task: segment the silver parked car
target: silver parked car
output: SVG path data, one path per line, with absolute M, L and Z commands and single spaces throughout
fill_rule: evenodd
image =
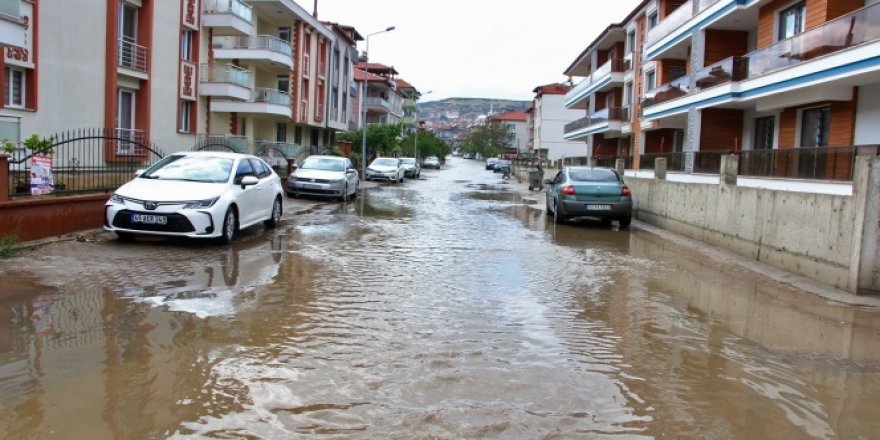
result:
M 382 157 L 378 157 L 367 167 L 365 178 L 367 180 L 384 180 L 392 182 L 403 182 L 405 175 L 405 169 L 401 160 L 397 158 Z
M 350 160 L 344 157 L 330 156 L 308 156 L 295 171 L 288 176 L 286 192 L 289 197 L 295 197 L 301 195 L 305 195 L 335 198 L 343 200 L 349 197 L 356 197 L 359 183 L 359 177 Z
M 401 160 L 404 166 L 405 170 L 405 177 L 417 179 L 420 177 L 420 173 L 421 167 L 416 159 L 412 157 L 402 157 Z

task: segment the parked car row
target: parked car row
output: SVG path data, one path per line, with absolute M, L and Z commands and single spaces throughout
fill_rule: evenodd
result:
M 240 230 L 261 223 L 273 228 L 281 221 L 283 196 L 294 197 L 303 195 L 326 197 L 342 200 L 358 196 L 359 176 L 350 159 L 336 156 L 310 156 L 289 176 L 285 185 L 271 167 L 259 157 L 240 153 L 200 151 L 173 153 L 146 169 L 136 171 L 134 179 L 118 188 L 105 205 L 104 228 L 115 233 L 122 240 L 131 240 L 136 235 L 146 235 L 211 239 L 228 244 Z M 365 179 L 400 183 L 405 177 L 420 178 L 421 167 L 414 158 L 395 158 L 379 157 L 367 167 Z M 425 158 L 425 167 L 440 169 L 438 157 Z

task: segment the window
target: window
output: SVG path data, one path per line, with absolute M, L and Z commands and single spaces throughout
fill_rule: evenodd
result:
M 26 78 L 25 71 L 22 69 L 7 67 L 5 70 L 5 107 L 21 108 L 25 108 L 25 92 Z
M 649 91 L 653 90 L 656 86 L 656 75 L 655 71 L 651 70 L 653 71 L 648 71 L 645 75 L 645 91 Z
M 770 116 L 768 117 L 756 118 L 755 123 L 754 142 L 753 149 L 772 149 L 774 144 L 775 130 L 775 117 Z
M 654 28 L 658 23 L 658 15 L 657 11 L 653 11 L 648 17 L 648 28 L 649 30 Z
M 636 41 L 635 37 L 635 33 L 636 32 L 632 31 L 627 34 L 627 41 L 628 51 L 630 52 L 634 52 L 635 50 Z
M 302 126 L 297 125 L 295 128 L 294 133 L 294 142 L 297 144 L 301 145 L 302 143 Z
M 193 61 L 193 50 L 194 32 L 190 30 L 183 30 L 181 33 L 181 39 L 180 43 L 181 53 L 180 55 L 182 60 L 189 61 Z
M 778 29 L 778 40 L 782 40 L 799 34 L 804 31 L 805 23 L 805 2 L 803 1 L 782 10 L 779 14 Z
M 287 142 L 287 123 L 276 123 L 276 142 Z
M 292 42 L 291 41 L 291 28 L 289 27 L 279 27 L 278 32 L 278 38 L 288 43 Z
M 248 160 L 241 160 L 236 171 L 234 182 L 236 184 L 240 184 L 243 177 L 248 176 L 256 176 L 256 172 L 254 170 L 250 161 Z
M 286 93 L 290 93 L 290 81 L 289 77 L 285 75 L 286 76 L 278 76 L 277 79 L 277 90 L 282 91 Z
M 130 89 L 118 88 L 117 105 L 117 131 L 116 135 L 118 138 L 125 139 L 137 140 L 137 134 L 134 129 L 135 125 L 135 91 Z M 135 144 L 124 141 L 118 141 L 116 155 L 135 154 Z
M 627 106 L 631 105 L 633 101 L 633 83 L 631 82 L 626 82 L 624 88 L 624 100 Z
M 137 7 L 127 3 L 121 2 L 120 7 L 119 38 L 127 42 L 136 42 L 137 32 Z
M 671 81 L 683 77 L 686 73 L 685 66 L 669 66 L 669 80 Z
M 801 125 L 801 132 L 800 147 L 807 148 L 824 147 L 828 145 L 830 126 L 830 115 L 831 117 L 830 105 L 823 107 L 802 110 Z
M 179 112 L 180 112 L 179 130 L 180 132 L 189 133 L 192 131 L 191 122 L 192 112 L 193 106 L 193 102 L 188 100 L 181 100 Z

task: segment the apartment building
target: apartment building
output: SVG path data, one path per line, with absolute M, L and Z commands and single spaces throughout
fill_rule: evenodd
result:
M 585 111 L 581 119 L 565 127 L 565 139 L 587 140 L 590 156 L 630 156 L 634 167 L 638 167 L 639 155 L 654 153 L 839 147 L 880 142 L 880 131 L 870 123 L 880 112 L 880 10 L 875 1 L 853 0 L 655 0 L 643 2 L 620 23 L 610 25 L 578 57 L 565 72 L 584 79 L 566 95 L 566 107 Z
M 506 152 L 516 154 L 528 152 L 528 113 L 520 111 L 509 111 L 503 113 L 491 115 L 486 118 L 486 123 L 492 123 L 501 125 L 503 127 L 507 137 L 507 142 L 509 146 Z
M 366 124 L 386 123 L 390 124 L 402 122 L 404 114 L 403 106 L 404 98 L 398 90 L 397 78 L 398 72 L 392 67 L 377 63 L 370 63 L 361 59 L 355 66 L 357 70 L 355 77 L 366 96 L 362 104 L 366 107 Z
M 134 0 L 64 1 L 41 7 L 38 1 L 18 0 L 19 20 L 11 10 L 13 1 L 0 0 L 0 45 L 11 26 L 20 26 L 24 31 L 2 59 L 4 117 L 14 120 L 20 131 L 17 141 L 34 133 L 44 137 L 70 130 L 104 127 L 119 138 L 157 144 L 165 153 L 191 149 L 200 145 L 221 143 L 241 151 L 259 152 L 268 147 L 294 157 L 322 150 L 335 142 L 335 132 L 349 130 L 352 123 L 352 81 L 357 42 L 362 39 L 353 27 L 321 22 L 292 0 Z M 132 155 L 130 143 L 120 142 L 103 157 L 107 160 Z
M 402 98 L 402 102 L 403 116 L 401 120 L 405 133 L 409 133 L 415 130 L 418 125 L 418 103 L 421 93 L 412 85 L 399 77 L 396 81 L 397 85 L 397 90 Z
M 557 83 L 539 86 L 534 89 L 535 97 L 528 112 L 529 119 L 528 128 L 529 132 L 527 145 L 530 152 L 546 160 L 558 160 L 564 157 L 581 157 L 587 154 L 587 146 L 585 142 L 567 140 L 563 138 L 564 129 L 565 125 L 579 119 L 582 112 L 578 110 L 566 108 L 564 104 L 566 94 L 572 89 L 571 85 Z

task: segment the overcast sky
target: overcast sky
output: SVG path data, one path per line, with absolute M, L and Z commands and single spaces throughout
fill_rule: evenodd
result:
M 423 102 L 453 97 L 474 97 L 531 100 L 535 86 L 567 80 L 563 72 L 589 43 L 612 22 L 619 22 L 638 4 L 639 0 L 318 0 L 318 19 L 354 26 L 363 36 L 395 25 L 395 30 L 370 37 L 370 61 L 394 66 L 400 77 L 411 83 L 422 92 L 433 92 L 422 97 Z M 313 11 L 314 0 L 295 0 L 306 10 Z M 365 50 L 365 42 L 360 42 L 358 50 Z

